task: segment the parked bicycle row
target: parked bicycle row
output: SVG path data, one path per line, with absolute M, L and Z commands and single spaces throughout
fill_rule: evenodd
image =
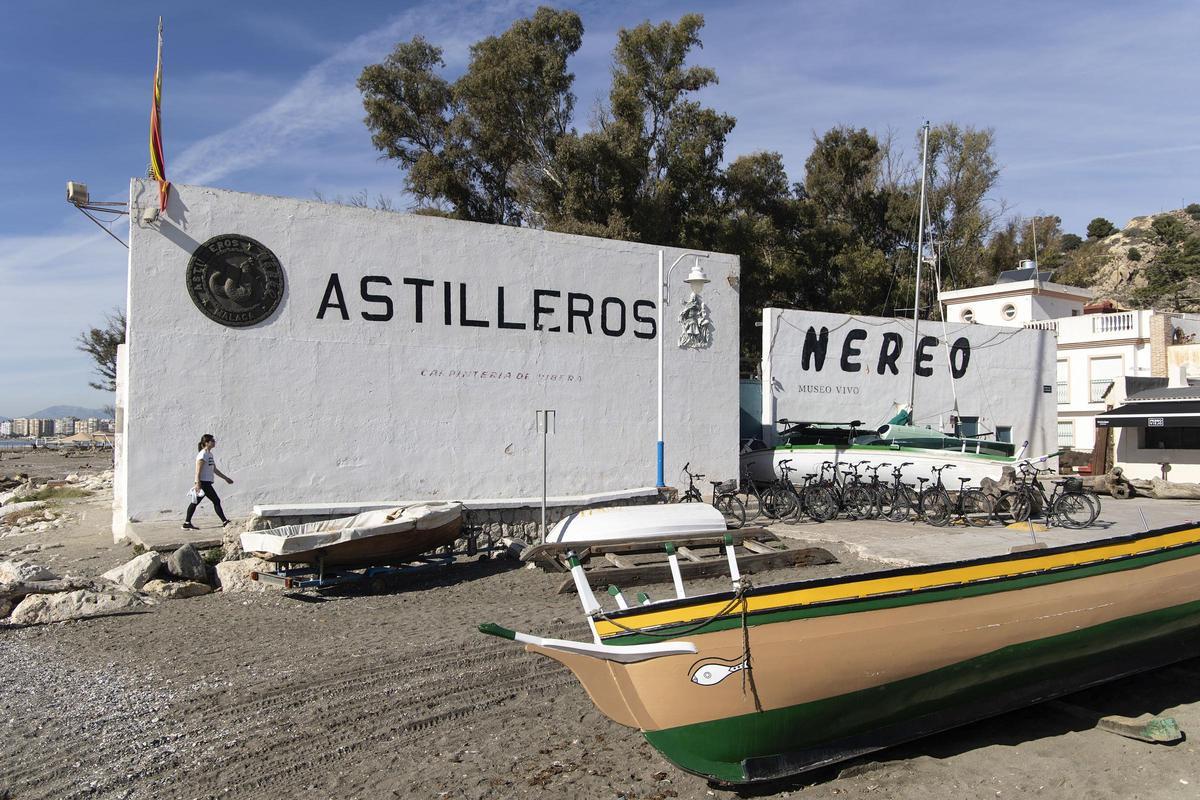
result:
M 978 528 L 1000 523 L 1040 520 L 1049 525 L 1077 529 L 1093 525 L 1100 512 L 1100 499 L 1076 478 L 1049 479 L 1053 469 L 1040 469 L 1027 462 L 1022 463 L 1011 487 L 1001 490 L 970 486 L 970 477 L 943 480 L 943 472 L 956 470 L 954 463 L 931 468 L 934 478 L 918 477 L 915 485 L 904 479 L 904 469 L 913 463 L 823 463 L 820 472 L 803 475 L 800 483 L 793 482 L 789 459 L 779 462 L 780 475 L 770 483 L 755 482 L 744 469 L 740 481 L 709 481 L 712 487 L 711 504 L 722 513 L 731 529 L 756 520 L 794 522 L 809 520 L 820 523 L 840 517 L 847 519 L 886 519 L 898 522 L 919 520 L 937 526 L 959 524 Z M 683 468 L 690 482 L 681 502 L 705 502 L 696 481 L 706 476 L 689 472 L 690 463 Z M 890 468 L 890 479 L 879 472 Z

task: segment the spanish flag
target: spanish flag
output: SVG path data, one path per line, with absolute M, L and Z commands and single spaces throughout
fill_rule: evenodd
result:
M 153 101 L 150 123 L 149 147 L 150 151 L 150 176 L 159 181 L 160 191 L 160 212 L 166 211 L 170 183 L 166 178 L 166 174 L 162 143 L 161 112 L 162 63 L 163 29 L 162 20 L 160 16 L 158 27 L 157 60 L 154 80 Z

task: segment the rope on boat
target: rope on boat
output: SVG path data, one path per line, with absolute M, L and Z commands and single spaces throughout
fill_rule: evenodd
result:
M 594 617 L 600 618 L 627 633 L 649 636 L 655 638 L 668 639 L 686 636 L 699 630 L 731 612 L 739 603 L 743 603 L 743 621 L 745 617 L 745 592 L 752 587 L 748 578 L 743 578 L 730 602 L 716 613 L 708 618 L 681 630 L 675 629 L 666 633 L 660 633 L 647 629 L 626 626 L 608 616 L 602 608 L 594 613 Z
M 742 659 L 745 665 L 741 675 L 743 692 L 749 689 L 754 698 L 756 711 L 763 711 L 753 673 L 752 655 L 749 635 L 747 595 L 754 585 L 748 576 L 744 576 L 739 580 L 734 596 L 727 605 L 710 617 L 681 630 L 676 629 L 668 633 L 660 633 L 647 629 L 626 626 L 608 616 L 602 607 L 593 614 L 627 633 L 643 635 L 663 639 L 675 638 L 688 635 L 701 629 L 727 614 L 740 604 L 740 624 L 743 644 Z

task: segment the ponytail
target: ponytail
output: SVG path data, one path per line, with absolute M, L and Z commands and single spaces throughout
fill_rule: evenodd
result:
M 215 437 L 211 434 L 207 433 L 202 436 L 198 444 L 198 452 L 203 450 L 206 443 L 211 441 L 215 441 Z

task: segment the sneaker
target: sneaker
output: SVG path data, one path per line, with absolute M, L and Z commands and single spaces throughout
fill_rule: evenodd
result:
M 182 529 L 189 530 L 199 530 L 196 526 L 188 522 L 184 522 L 181 526 Z

